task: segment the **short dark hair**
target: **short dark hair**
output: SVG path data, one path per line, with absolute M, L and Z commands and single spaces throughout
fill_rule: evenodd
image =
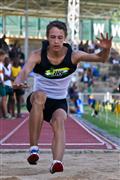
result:
M 67 28 L 65 23 L 61 21 L 57 20 L 51 22 L 47 25 L 46 34 L 47 38 L 49 34 L 49 32 L 53 27 L 57 27 L 59 29 L 63 30 L 65 34 L 65 38 L 67 35 Z

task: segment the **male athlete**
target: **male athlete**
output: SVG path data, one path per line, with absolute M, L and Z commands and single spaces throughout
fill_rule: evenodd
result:
M 67 104 L 66 99 L 67 91 L 71 78 L 77 67 L 77 64 L 82 61 L 97 62 L 103 62 L 107 61 L 109 54 L 111 46 L 112 40 L 112 36 L 109 40 L 107 33 L 105 38 L 101 33 L 101 38 L 97 38 L 99 41 L 99 46 L 102 50 L 97 54 L 90 54 L 80 51 L 73 51 L 70 45 L 66 43 L 64 43 L 66 39 L 67 35 L 67 31 L 66 24 L 60 21 L 53 21 L 48 24 L 46 32 L 47 41 L 44 42 L 42 48 L 31 53 L 29 58 L 19 75 L 16 79 L 14 83 L 14 88 L 19 88 L 24 87 L 24 82 L 29 74 L 32 70 L 36 73 L 36 77 L 33 92 L 29 96 L 27 100 L 27 107 L 30 113 L 29 116 L 29 123 L 30 145 L 30 154 L 27 160 L 31 164 L 36 164 L 39 158 L 39 152 L 38 141 L 42 126 L 44 120 L 48 122 L 51 126 L 53 131 L 52 148 L 53 162 L 50 169 L 51 173 L 59 172 L 63 172 L 63 166 L 62 162 L 65 148 L 65 129 L 64 124 L 67 118 Z

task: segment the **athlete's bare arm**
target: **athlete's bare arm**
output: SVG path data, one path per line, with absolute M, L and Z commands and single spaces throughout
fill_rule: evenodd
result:
M 106 37 L 105 38 L 101 32 L 101 38 L 96 38 L 99 42 L 98 46 L 102 49 L 99 53 L 95 54 L 96 53 L 91 53 L 91 54 L 81 51 L 74 52 L 72 56 L 72 60 L 73 64 L 76 64 L 80 62 L 80 61 L 95 62 L 106 62 L 108 59 L 110 51 L 110 49 L 112 45 L 112 37 L 108 38 L 108 33 L 106 33 Z
M 37 51 L 33 51 L 30 55 L 29 59 L 28 60 L 25 64 L 23 68 L 15 80 L 13 84 L 13 88 L 22 88 L 27 87 L 26 83 L 25 85 L 24 82 L 27 78 L 30 72 L 32 71 L 36 64 L 40 63 L 41 59 L 40 52 L 40 50 L 35 50 Z

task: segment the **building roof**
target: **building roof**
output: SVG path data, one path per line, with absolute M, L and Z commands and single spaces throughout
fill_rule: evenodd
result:
M 25 13 L 28 13 L 29 16 L 48 17 L 57 18 L 65 18 L 67 14 L 68 8 L 68 0 L 3 0 L 1 1 L 0 2 L 0 15 L 25 15 Z M 80 0 L 80 17 L 83 18 L 110 18 L 115 15 L 116 16 L 120 18 L 120 0 Z M 27 11 L 25 10 L 28 9 Z

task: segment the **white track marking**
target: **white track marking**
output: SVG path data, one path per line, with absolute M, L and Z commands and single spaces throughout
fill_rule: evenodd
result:
M 104 141 L 92 132 L 88 129 L 82 124 L 77 120 L 74 118 L 71 119 L 73 120 L 78 124 L 84 129 L 86 130 L 84 131 L 86 131 L 91 135 L 97 140 L 103 144 L 105 144 L 105 141 Z
M 111 149 L 111 145 L 110 144 L 114 145 L 117 149 L 117 145 L 113 143 L 107 139 L 103 136 L 98 134 L 98 136 L 94 134 L 97 134 L 96 131 L 92 130 L 92 132 L 86 127 L 77 120 L 75 118 L 71 117 L 72 119 L 73 120 L 83 128 L 90 134 L 94 137 L 100 142 L 98 143 L 66 143 L 67 146 L 99 146 L 106 145 L 108 149 Z M 3 143 L 8 139 L 23 125 L 28 119 L 28 116 L 23 122 L 19 124 L 16 128 L 7 135 L 0 141 L 0 145 L 5 146 L 27 146 L 30 144 L 28 143 Z M 48 143 L 40 143 L 37 145 L 44 146 L 49 146 L 52 144 Z M 101 140 L 103 139 L 106 141 Z
M 14 133 L 27 121 L 25 119 L 25 122 L 23 122 L 18 128 L 18 126 L 10 133 L 4 138 L 3 137 L 2 143 L 0 143 L 2 145 L 9 146 L 13 146 L 11 145 L 16 146 L 20 146 L 29 145 L 29 143 L 4 143 L 12 134 L 13 136 L 13 132 Z M 66 145 L 71 146 L 90 146 L 88 145 L 92 146 L 95 146 L 100 145 L 101 146 L 105 144 L 105 142 L 100 139 L 99 142 L 101 143 L 66 143 Z M 99 138 L 92 133 L 86 128 L 82 125 L 77 122 L 78 121 L 72 118 L 75 122 L 82 126 L 83 129 L 84 127 L 84 129 L 98 140 Z M 39 143 L 38 145 L 44 146 L 45 144 L 45 146 L 50 145 L 52 144 L 48 143 Z
M 102 143 L 66 143 L 66 145 L 71 146 L 76 146 L 74 145 L 83 146 L 90 146 L 88 145 L 92 146 L 103 145 Z M 27 146 L 30 144 L 28 143 L 4 143 L 1 145 L 10 146 L 12 145 L 17 146 Z M 46 146 L 51 145 L 51 143 L 40 143 L 37 145 L 44 146 L 45 145 Z
M 0 140 L 0 145 L 1 145 L 15 133 L 22 125 L 23 127 L 23 125 L 28 119 L 28 117 L 23 120 L 25 121 L 23 121 L 14 129 L 3 138 Z
M 120 147 L 116 144 L 109 140 L 110 140 L 104 137 L 105 137 L 98 133 L 94 130 L 93 129 L 91 131 L 88 129 L 89 127 L 87 128 L 87 125 L 84 125 L 81 123 L 79 121 L 75 119 L 75 117 L 70 116 L 75 122 L 78 123 L 80 126 L 82 126 L 84 129 L 88 130 L 88 132 L 91 132 L 92 133 L 91 135 L 94 133 L 96 133 L 94 134 L 95 136 L 98 137 L 98 136 L 101 137 L 99 139 L 101 138 L 105 140 L 103 141 L 106 145 L 108 147 L 108 149 L 111 149 L 111 145 L 113 145 L 116 149 L 120 149 Z M 97 135 L 99 135 L 97 136 Z M 93 132 L 93 133 L 92 133 Z M 96 134 L 96 135 L 95 134 Z M 110 143 L 110 144 L 109 144 Z

